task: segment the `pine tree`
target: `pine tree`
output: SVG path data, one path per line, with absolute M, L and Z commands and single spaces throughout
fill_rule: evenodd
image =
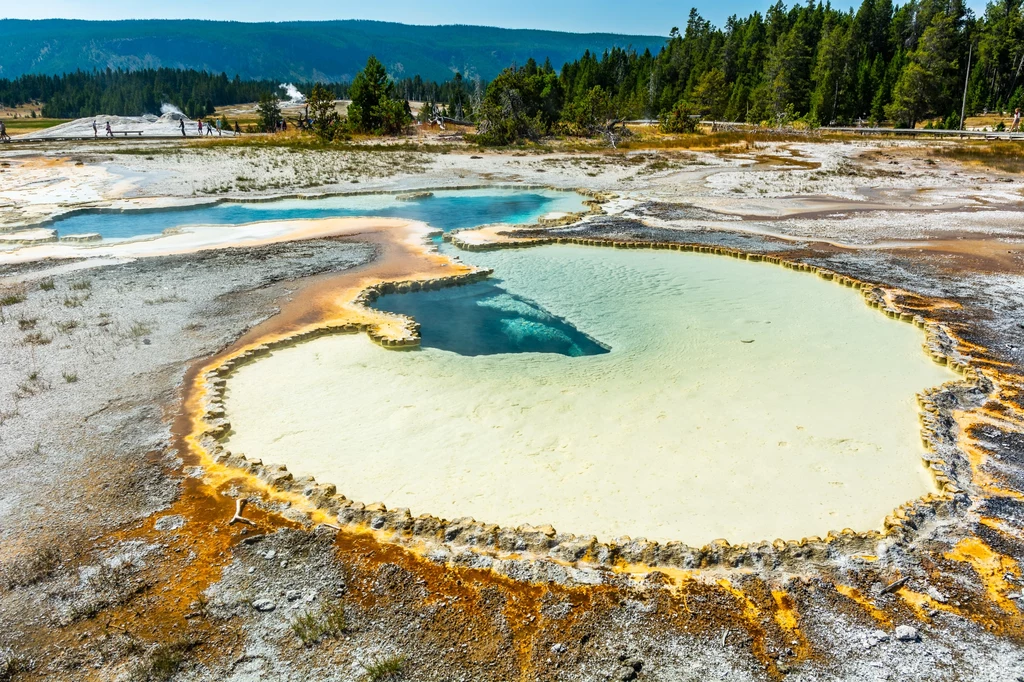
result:
M 953 80 L 957 70 L 951 54 L 953 45 L 953 21 L 947 14 L 936 13 L 921 36 L 917 47 L 912 53 L 893 90 L 893 102 L 885 109 L 889 118 L 900 124 L 912 127 L 929 114 L 946 112 L 951 103 Z

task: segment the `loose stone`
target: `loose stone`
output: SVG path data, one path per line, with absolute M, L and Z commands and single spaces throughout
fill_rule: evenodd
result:
M 902 642 L 914 642 L 919 641 L 920 637 L 917 629 L 911 626 L 903 625 L 897 627 L 894 634 L 895 634 L 896 639 Z
M 276 604 L 272 600 L 265 598 L 255 600 L 252 604 L 253 608 L 261 612 L 269 612 L 275 610 Z

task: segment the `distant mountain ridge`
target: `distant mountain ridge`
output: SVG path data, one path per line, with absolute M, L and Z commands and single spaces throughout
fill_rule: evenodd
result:
M 549 58 L 556 69 L 588 51 L 600 53 L 615 46 L 655 52 L 665 43 L 665 37 L 606 34 L 582 34 L 526 29 L 509 29 L 460 25 L 438 26 L 415 26 L 396 23 L 356 20 L 253 23 L 194 20 L 136 20 L 114 21 L 0 19 L 0 78 L 13 78 L 26 73 L 50 74 L 108 68 L 136 69 L 151 67 L 192 68 L 256 79 L 348 81 L 374 53 L 396 77 L 421 75 L 426 80 L 446 81 L 457 69 L 470 78 L 477 75 L 488 81 L 509 64 Z

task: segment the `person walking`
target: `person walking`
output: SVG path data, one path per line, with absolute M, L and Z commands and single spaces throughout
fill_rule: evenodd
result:
M 179 119 L 180 129 L 182 137 L 186 137 L 186 133 L 185 128 L 184 119 Z
M 94 134 L 94 139 L 99 137 L 98 136 L 98 128 L 96 120 L 94 119 L 92 123 L 92 127 Z
M 111 126 L 109 121 L 107 121 L 105 127 L 106 137 L 113 138 L 114 136 Z
M 11 139 L 7 132 L 6 125 L 4 121 L 0 118 L 0 141 L 9 142 Z
M 213 125 L 215 124 L 207 122 L 206 127 L 206 136 L 211 136 L 213 133 Z
M 198 135 L 201 137 L 203 134 L 203 123 L 202 119 L 198 119 Z
M 222 137 L 222 122 L 221 118 L 216 120 L 216 125 L 218 137 Z
M 1020 132 L 1021 115 L 1021 111 L 1019 107 L 1017 107 L 1014 113 L 1013 122 L 1011 127 L 1010 132 Z

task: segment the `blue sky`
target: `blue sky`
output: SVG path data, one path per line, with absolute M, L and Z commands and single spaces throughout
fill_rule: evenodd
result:
M 248 21 L 322 20 L 329 19 L 371 19 L 416 24 L 446 24 L 455 23 L 522 28 L 534 28 L 580 32 L 605 32 L 654 35 L 666 35 L 672 26 L 684 27 L 691 4 L 696 5 L 704 17 L 719 25 L 731 14 L 745 15 L 755 10 L 763 11 L 773 0 L 725 0 L 718 2 L 687 3 L 676 0 L 647 0 L 641 4 L 617 0 L 516 0 L 512 2 L 457 3 L 431 2 L 427 0 L 389 0 L 382 2 L 339 0 L 305 0 L 301 2 L 283 2 L 279 0 L 163 0 L 159 2 L 130 0 L 48 0 L 44 2 L 7 3 L 0 13 L 11 18 L 46 18 L 61 17 L 87 19 L 187 18 Z M 977 13 L 983 12 L 984 0 L 967 0 Z M 842 7 L 851 0 L 833 0 L 833 6 Z

